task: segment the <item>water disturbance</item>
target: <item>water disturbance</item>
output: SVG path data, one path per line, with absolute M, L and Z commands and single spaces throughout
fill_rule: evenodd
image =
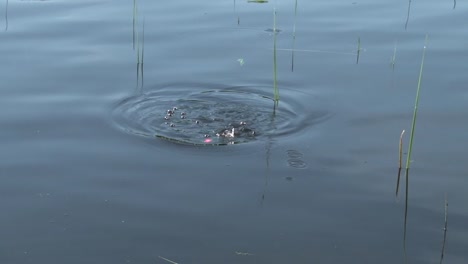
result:
M 118 128 L 130 134 L 151 138 L 158 138 L 167 140 L 177 143 L 193 145 L 222 145 L 246 143 L 263 139 L 285 135 L 291 135 L 300 131 L 309 125 L 317 123 L 327 116 L 327 112 L 320 108 L 318 100 L 314 96 L 291 90 L 283 91 L 282 101 L 275 107 L 271 92 L 271 87 L 250 87 L 244 86 L 220 88 L 213 88 L 214 85 L 172 85 L 127 98 L 120 102 L 113 111 L 113 120 Z M 317 101 L 306 106 L 298 102 L 296 98 L 302 98 L 309 95 L 312 102 Z

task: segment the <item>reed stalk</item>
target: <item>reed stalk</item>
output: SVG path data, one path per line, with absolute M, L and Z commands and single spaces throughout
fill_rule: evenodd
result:
M 402 162 L 402 156 L 403 142 L 403 138 L 405 131 L 406 130 L 402 130 L 399 141 L 399 165 L 397 179 L 396 192 L 396 196 L 398 196 L 400 181 L 401 176 Z
M 174 264 L 178 264 L 178 263 L 166 258 L 162 257 L 163 256 L 158 256 L 159 258 L 169 263 Z
M 296 33 L 296 29 L 297 11 L 297 0 L 295 0 L 295 7 L 294 16 L 293 33 L 293 41 L 292 45 L 291 62 L 291 72 L 295 71 L 294 70 L 294 63 L 295 47 Z
M 144 82 L 144 52 L 145 34 L 145 18 L 143 18 L 142 34 L 141 51 L 141 62 L 140 66 L 141 80 L 141 87 L 143 90 Z
M 361 47 L 361 42 L 360 37 L 358 37 L 358 41 L 357 52 L 356 64 L 358 64 L 360 55 Z
M 137 60 L 136 67 L 136 88 L 137 92 L 138 92 L 140 85 L 139 86 L 140 74 L 140 65 L 141 61 L 140 57 L 141 57 L 140 47 L 138 33 L 137 31 L 135 34 L 136 39 L 135 40 L 135 45 L 137 49 L 136 52 L 136 62 Z
M 425 55 L 428 39 L 428 35 L 426 35 L 425 40 L 422 56 L 419 75 L 415 102 L 412 122 L 410 134 L 410 138 L 408 147 L 408 151 L 406 163 L 406 179 L 405 204 L 404 227 L 404 243 L 403 241 L 404 253 L 405 263 L 407 263 L 406 238 L 407 230 L 408 209 L 409 193 L 409 173 L 411 158 L 413 144 L 414 140 L 414 136 L 415 128 L 417 117 L 417 113 L 420 95 L 420 92 L 422 77 Z
M 444 233 L 442 246 L 441 253 L 440 264 L 442 264 L 445 252 L 446 237 L 447 233 L 447 226 L 448 208 L 448 204 L 447 195 L 445 195 L 445 204 L 444 209 L 445 207 L 444 214 L 445 218 L 444 221 Z
M 401 170 L 402 166 L 402 150 L 403 142 L 403 138 L 405 131 L 406 130 L 402 130 L 400 137 L 399 144 L 399 167 Z
M 414 107 L 412 123 L 411 127 L 409 143 L 408 148 L 408 153 L 406 163 L 406 169 L 408 170 L 410 167 L 411 156 L 412 152 L 414 139 L 415 129 L 417 117 L 417 112 L 419 103 L 420 93 L 421 84 L 425 57 L 427 43 L 428 39 L 428 35 L 426 35 L 425 40 L 422 56 L 418 81 L 417 87 L 416 96 Z
M 137 8 L 137 0 L 133 0 L 133 27 L 132 36 L 133 50 L 135 50 L 137 34 L 136 30 L 137 16 L 138 11 Z
M 407 256 L 407 227 L 408 211 L 409 191 L 409 169 L 406 169 L 406 174 L 405 181 L 406 179 L 405 198 L 405 203 L 404 218 L 404 222 L 403 241 L 403 248 L 405 264 L 408 263 Z
M 279 101 L 279 92 L 277 82 L 277 50 L 276 37 L 277 33 L 276 28 L 276 8 L 274 8 L 273 17 L 274 18 L 273 21 L 273 79 L 274 95 L 274 99 L 276 105 Z

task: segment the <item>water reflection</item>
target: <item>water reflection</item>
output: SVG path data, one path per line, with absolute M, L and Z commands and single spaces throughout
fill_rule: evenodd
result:
M 265 177 L 265 181 L 261 199 L 261 205 L 263 208 L 263 205 L 267 191 L 268 186 L 268 182 L 270 175 L 270 162 L 271 150 L 274 140 L 272 134 L 270 134 L 267 138 L 266 142 L 265 151 L 266 164 Z M 275 121 L 276 119 L 276 109 L 277 105 L 278 104 L 274 103 L 273 109 L 270 120 L 269 127 L 271 131 L 275 131 L 277 129 Z
M 403 237 L 403 247 L 405 263 L 407 263 L 407 229 L 408 209 L 408 204 L 409 184 L 409 168 L 407 168 L 406 171 L 406 176 L 405 201 L 404 218 Z
M 409 0 L 408 4 L 407 17 L 405 25 L 405 30 L 407 30 L 407 27 L 409 22 L 410 14 L 411 4 L 411 0 Z
M 442 264 L 444 258 L 446 241 L 447 233 L 447 226 L 448 220 L 447 222 L 448 214 L 448 205 L 447 194 L 445 194 L 445 198 L 444 215 L 445 215 L 444 220 L 444 232 L 442 246 L 441 253 L 440 264 Z
M 137 28 L 138 22 L 138 5 L 137 0 L 133 0 L 133 17 L 132 36 L 133 50 L 137 49 L 136 50 L 136 86 L 135 88 L 136 94 L 141 94 L 143 90 L 144 80 L 144 48 L 145 26 L 145 19 L 143 19 L 141 39 Z

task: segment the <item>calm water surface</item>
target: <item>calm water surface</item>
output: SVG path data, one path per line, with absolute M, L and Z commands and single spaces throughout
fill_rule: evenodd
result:
M 449 202 L 445 263 L 464 263 L 468 260 L 467 155 L 468 103 L 466 58 L 468 54 L 466 3 L 460 0 L 454 9 L 451 1 L 412 1 L 408 18 L 408 1 L 298 1 L 298 12 L 294 16 L 294 1 L 272 1 L 262 4 L 243 1 L 138 1 L 135 13 L 133 1 L 80 0 L 60 1 L 8 0 L 0 6 L 1 89 L 0 94 L 0 193 L 1 223 L 0 262 L 8 264 L 45 263 L 170 263 L 160 257 L 180 263 L 403 263 L 404 192 L 395 198 L 399 135 L 404 128 L 409 132 L 425 34 L 429 35 L 426 54 L 410 182 L 407 234 L 407 256 L 409 263 L 439 263 L 443 237 L 445 193 Z M 226 138 L 222 146 L 204 146 L 204 134 L 219 131 L 247 119 L 249 128 L 259 131 L 257 136 L 239 141 Z M 167 107 L 186 107 L 188 117 L 205 121 L 204 131 L 178 119 L 174 128 L 163 123 Z M 281 101 L 275 110 L 273 102 L 273 8 L 277 10 L 277 75 Z M 193 145 L 164 140 L 157 136 L 188 140 Z M 143 49 L 143 66 L 138 66 L 138 55 Z M 359 37 L 361 44 L 358 65 L 356 53 Z M 390 64 L 396 47 L 394 70 Z M 294 49 L 294 71 L 290 71 Z

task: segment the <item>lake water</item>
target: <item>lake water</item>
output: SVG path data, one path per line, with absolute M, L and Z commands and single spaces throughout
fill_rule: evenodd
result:
M 0 6 L 1 89 L 0 94 L 0 210 L 0 262 L 5 264 L 42 263 L 270 263 L 404 263 L 405 180 L 403 175 L 399 196 L 395 197 L 398 163 L 398 144 L 401 131 L 405 129 L 404 143 L 406 151 L 426 33 L 428 37 L 410 174 L 406 242 L 406 257 L 409 263 L 439 263 L 443 239 L 445 195 L 448 200 L 448 226 L 444 263 L 466 263 L 468 256 L 468 190 L 467 181 L 468 103 L 467 76 L 468 38 L 466 27 L 468 7 L 465 1 L 426 1 L 342 1 L 298 1 L 295 15 L 295 0 L 252 3 L 245 1 L 137 1 L 105 0 L 33 1 L 8 0 Z M 273 102 L 274 42 L 276 37 L 277 80 L 280 100 L 276 108 Z M 164 118 L 171 107 L 178 108 L 172 117 Z

